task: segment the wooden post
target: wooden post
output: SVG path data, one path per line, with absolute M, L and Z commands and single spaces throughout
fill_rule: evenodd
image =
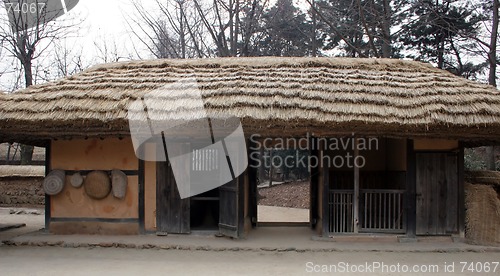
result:
M 45 194 L 45 232 L 49 232 L 50 223 L 51 217 L 51 198 L 49 195 Z M 46 177 L 49 173 L 51 169 L 51 150 L 52 144 L 50 140 L 49 140 L 45 148 L 45 175 Z
M 271 149 L 270 152 L 270 160 L 269 177 L 269 187 L 273 186 L 272 185 L 273 169 L 273 149 Z
M 459 146 L 458 159 L 458 163 L 457 161 L 458 167 L 458 228 L 459 234 L 458 232 L 460 238 L 465 238 L 465 199 L 464 176 L 464 147 L 461 142 Z
M 319 156 L 318 164 L 322 173 L 323 186 L 322 191 L 322 213 L 323 211 L 322 218 L 322 227 L 323 237 L 329 237 L 329 226 L 330 228 L 329 221 L 330 221 L 329 204 L 328 200 L 329 198 L 329 166 L 324 166 L 323 161 L 324 153 L 325 155 L 324 149 L 329 147 L 326 145 L 319 145 L 320 148 L 318 158 Z M 315 144 L 316 146 L 316 141 Z
M 414 149 L 414 141 L 408 138 L 407 143 L 407 164 L 406 187 L 406 199 L 405 203 L 406 207 L 406 236 L 412 238 L 416 237 L 416 155 Z
M 265 174 L 265 163 L 264 152 L 264 148 L 261 144 L 259 151 L 259 158 L 260 162 L 259 171 L 259 184 L 261 184 L 264 182 Z
M 138 208 L 139 226 L 139 230 L 140 234 L 144 234 L 145 232 L 145 161 L 140 159 L 139 158 L 138 167 L 138 183 L 139 187 L 138 196 Z
M 248 144 L 247 150 L 248 158 L 248 166 L 247 170 L 248 176 L 248 186 L 249 191 L 248 206 L 248 215 L 250 219 L 251 225 L 253 228 L 257 226 L 258 216 L 257 208 L 258 204 L 258 200 L 257 175 L 256 166 L 257 162 L 252 156 L 253 150 L 256 146 L 256 144 L 252 143 L 252 139 L 249 139 L 247 144 Z M 259 155 L 260 165 L 258 169 L 260 183 L 262 183 L 264 175 L 263 150 L 263 146 L 260 146 L 260 151 Z
M 354 137 L 354 155 L 353 159 L 354 175 L 354 184 L 353 205 L 353 227 L 354 233 L 359 233 L 359 192 L 360 194 L 359 187 L 359 170 L 358 165 L 357 167 L 355 163 L 356 158 L 359 154 L 358 145 L 358 139 Z
M 313 167 L 307 166 L 310 173 L 309 181 L 310 191 L 310 208 L 309 212 L 310 220 L 310 225 L 312 229 L 315 229 L 319 215 L 320 210 L 318 194 L 320 189 L 319 184 L 319 172 L 318 167 Z M 318 149 L 312 146 L 315 142 L 314 138 L 310 137 L 309 140 L 309 156 L 318 156 Z

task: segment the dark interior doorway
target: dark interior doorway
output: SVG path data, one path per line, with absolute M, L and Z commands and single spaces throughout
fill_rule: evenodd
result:
M 219 189 L 214 189 L 201 194 L 194 196 L 190 200 L 190 225 L 192 231 L 196 231 L 211 230 L 216 231 L 218 230 L 219 216 Z

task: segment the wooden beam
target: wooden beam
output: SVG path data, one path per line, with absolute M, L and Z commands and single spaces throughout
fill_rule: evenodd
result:
M 460 238 L 465 238 L 465 204 L 464 171 L 464 147 L 461 142 L 459 146 L 458 159 L 458 163 L 457 161 L 458 167 L 458 228 L 459 234 L 458 232 Z
M 407 143 L 407 164 L 406 187 L 406 199 L 405 203 L 406 207 L 406 233 L 407 237 L 416 237 L 416 174 L 416 155 L 414 149 L 414 141 L 408 138 Z

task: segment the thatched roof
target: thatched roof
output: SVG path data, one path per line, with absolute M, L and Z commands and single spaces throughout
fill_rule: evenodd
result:
M 420 62 L 382 59 L 315 58 L 237 58 L 139 61 L 108 64 L 94 67 L 79 74 L 53 82 L 35 86 L 7 95 L 0 95 L 0 140 L 38 139 L 105 136 L 128 136 L 127 109 L 131 102 L 142 97 L 148 92 L 187 77 L 194 77 L 202 91 L 204 104 L 209 116 L 223 113 L 237 116 L 242 119 L 246 134 L 257 132 L 272 136 L 300 136 L 307 132 L 320 136 L 357 133 L 363 135 L 378 135 L 400 137 L 415 137 L 458 138 L 464 140 L 500 140 L 500 93 L 492 87 L 458 77 Z M 189 112 L 189 103 L 181 111 L 169 110 L 183 116 Z

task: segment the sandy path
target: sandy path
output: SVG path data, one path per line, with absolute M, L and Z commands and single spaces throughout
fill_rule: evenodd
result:
M 0 208 L 0 223 L 5 224 L 10 224 L 25 223 L 27 226 L 15 229 L 11 229 L 7 231 L 0 231 L 0 241 L 6 240 L 21 235 L 28 233 L 37 231 L 44 228 L 44 213 L 43 209 L 37 209 L 15 208 Z M 10 210 L 22 211 L 26 212 L 23 214 L 10 214 Z
M 261 222 L 309 222 L 309 209 L 292 208 L 271 206 L 258 205 L 258 221 Z
M 417 273 L 412 275 L 453 275 L 444 271 L 446 265 L 454 264 L 455 274 L 464 275 L 479 275 L 470 271 L 461 274 L 461 261 L 473 262 L 482 264 L 500 260 L 500 253 L 456 253 L 452 254 L 434 253 L 417 253 L 357 252 L 353 253 L 345 252 L 321 253 L 269 252 L 215 252 L 171 250 L 155 250 L 87 248 L 62 248 L 44 247 L 40 248 L 24 247 L 0 247 L 0 265 L 2 275 L 154 275 L 158 274 L 163 275 L 303 275 L 312 270 L 325 268 L 334 269 L 329 265 L 348 265 L 352 269 L 370 265 L 372 270 L 370 273 L 352 273 L 347 275 L 410 275 L 401 271 L 406 266 L 410 269 L 438 269 L 437 273 Z M 395 269 L 399 265 L 400 271 L 389 272 L 374 268 L 377 263 Z M 497 267 L 497 272 L 479 273 L 481 275 L 498 275 L 500 267 Z M 335 275 L 345 275 L 345 273 L 337 273 L 331 272 Z

